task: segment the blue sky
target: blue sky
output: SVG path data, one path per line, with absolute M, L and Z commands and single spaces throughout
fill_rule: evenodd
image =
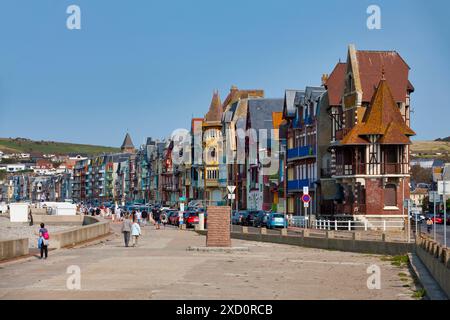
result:
M 330 73 L 339 58 L 345 61 L 348 44 L 354 43 L 358 49 L 375 50 L 397 50 L 411 67 L 410 78 L 416 90 L 412 97 L 412 124 L 418 139 L 431 139 L 450 135 L 450 108 L 448 98 L 450 79 L 450 1 L 371 0 L 333 0 L 311 1 L 287 0 L 268 1 L 258 0 L 194 0 L 190 1 L 112 0 L 0 0 L 0 137 L 15 137 L 119 146 L 128 128 L 136 145 L 149 135 L 160 139 L 176 128 L 189 128 L 191 116 L 204 116 L 208 109 L 213 90 L 219 89 L 223 101 L 232 84 L 244 89 L 264 89 L 267 97 L 282 97 L 286 88 L 303 88 L 307 85 L 319 85 L 322 73 Z M 66 9 L 71 3 L 81 7 L 82 30 L 66 29 Z M 366 26 L 367 8 L 372 3 L 381 7 L 382 30 L 368 30 Z

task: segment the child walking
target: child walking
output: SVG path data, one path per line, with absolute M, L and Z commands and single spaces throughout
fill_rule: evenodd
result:
M 131 231 L 133 239 L 133 247 L 136 247 L 138 244 L 138 239 L 141 234 L 141 229 L 138 222 L 137 223 L 136 219 L 135 219 L 132 225 L 132 231 Z

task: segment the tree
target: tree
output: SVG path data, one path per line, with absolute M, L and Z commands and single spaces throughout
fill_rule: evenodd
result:
M 423 168 L 419 165 L 415 165 L 411 167 L 411 180 L 415 181 L 417 183 L 425 183 L 429 184 L 432 183 L 432 171 L 431 169 Z

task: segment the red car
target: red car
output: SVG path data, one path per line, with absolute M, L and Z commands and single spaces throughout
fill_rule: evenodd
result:
M 199 223 L 199 218 L 198 213 L 192 212 L 187 212 L 185 213 L 184 214 L 184 220 L 186 224 L 187 227 L 193 227 L 194 225 Z
M 444 221 L 443 216 L 438 215 L 437 214 L 435 219 L 434 215 L 432 218 L 431 216 L 431 220 L 432 220 L 434 224 L 444 224 Z

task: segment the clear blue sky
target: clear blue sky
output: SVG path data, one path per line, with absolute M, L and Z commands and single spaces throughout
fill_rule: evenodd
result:
M 0 137 L 16 137 L 119 146 L 128 128 L 136 145 L 148 136 L 164 137 L 177 128 L 189 128 L 191 116 L 203 116 L 207 111 L 213 90 L 219 88 L 223 100 L 232 84 L 244 89 L 263 88 L 267 97 L 282 97 L 286 88 L 303 88 L 307 85 L 319 85 L 322 73 L 330 73 L 339 58 L 345 61 L 348 43 L 354 43 L 358 49 L 397 50 L 411 67 L 410 78 L 416 89 L 412 97 L 413 115 L 413 128 L 418 134 L 416 139 L 431 139 L 450 135 L 450 105 L 448 97 L 450 80 L 450 5 L 448 0 L 411 1 L 389 0 L 302 1 L 224 0 L 161 1 L 141 0 L 0 0 Z M 382 11 L 382 30 L 369 31 L 366 26 L 366 10 L 369 4 L 378 4 Z M 66 27 L 66 8 L 71 4 L 80 5 L 82 14 L 82 30 L 69 31 Z

